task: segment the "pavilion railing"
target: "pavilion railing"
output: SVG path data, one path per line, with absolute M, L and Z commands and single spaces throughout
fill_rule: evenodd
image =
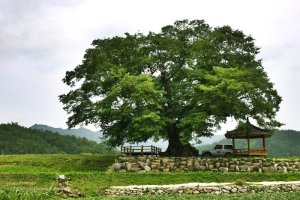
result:
M 251 149 L 246 148 L 244 149 L 233 149 L 233 154 L 238 156 L 239 155 L 257 156 L 266 156 L 267 154 L 267 149 L 265 148 L 249 148 Z
M 151 156 L 155 155 L 159 155 L 161 152 L 161 148 L 156 147 L 152 145 L 150 146 L 145 146 L 141 145 L 143 146 L 121 146 L 121 154 L 126 155 L 131 155 L 129 156 L 136 155 L 142 155 L 140 156 L 147 155 L 151 155 Z

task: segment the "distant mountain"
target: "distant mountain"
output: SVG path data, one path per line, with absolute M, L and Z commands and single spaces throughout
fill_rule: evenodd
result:
M 69 129 L 55 128 L 47 125 L 39 124 L 35 124 L 29 128 L 39 130 L 45 131 L 49 131 L 58 133 L 62 135 L 73 135 L 77 137 L 86 138 L 89 140 L 95 141 L 99 143 L 101 142 L 102 133 L 100 132 L 94 132 L 88 129 L 84 128 L 73 129 Z
M 267 138 L 266 141 L 268 156 L 299 156 L 300 154 L 300 131 L 288 130 L 277 130 L 273 135 L 271 138 Z M 227 139 L 225 138 L 223 139 L 218 141 L 212 144 L 204 144 L 197 147 L 200 153 L 204 150 L 211 149 L 217 144 L 230 144 L 232 143 L 231 139 Z M 262 140 L 260 139 L 252 139 L 251 138 L 250 143 L 251 148 L 262 148 Z M 247 141 L 245 140 L 240 139 L 236 140 L 236 147 L 239 148 L 246 148 L 247 146 Z
M 163 152 L 164 151 L 167 149 L 168 145 L 168 141 L 158 140 L 160 141 L 155 142 L 152 140 L 148 140 L 148 141 L 143 143 L 129 144 L 128 143 L 124 144 L 124 146 L 135 145 L 141 145 L 148 146 L 152 145 L 161 148 Z M 225 136 L 223 135 L 214 135 L 211 137 L 202 137 L 198 138 L 201 140 L 201 145 L 209 145 L 216 142 L 221 140 L 225 138 Z M 198 144 L 194 145 L 192 141 L 192 145 L 195 146 Z
M 112 149 L 107 146 L 103 144 L 99 144 L 94 141 L 87 140 L 86 138 L 81 138 L 69 135 L 62 135 L 48 131 L 28 128 L 20 126 L 16 123 L 9 124 L 0 124 L 0 152 L 3 154 L 38 154 L 67 153 L 71 154 L 88 153 L 116 154 L 117 153 L 116 149 Z
M 90 140 L 98 142 L 98 143 L 101 142 L 102 133 L 100 132 L 94 132 L 88 129 L 84 128 L 73 129 L 69 129 L 55 128 L 47 125 L 39 124 L 35 124 L 29 128 L 33 129 L 47 131 L 55 132 L 60 134 L 63 135 L 73 135 L 77 137 L 84 137 Z M 164 151 L 165 151 L 168 146 L 168 141 L 158 140 L 160 141 L 155 142 L 151 140 L 147 140 L 149 141 L 143 143 L 129 144 L 128 143 L 124 144 L 125 146 L 134 145 L 141 145 L 148 146 L 153 145 L 159 147 Z M 198 138 L 203 142 L 200 144 L 211 144 L 215 142 L 219 141 L 225 138 L 224 135 L 214 135 L 211 137 L 202 137 Z
M 226 138 L 225 137 L 224 135 L 214 135 L 210 137 L 202 137 L 198 138 L 200 139 L 202 143 L 200 144 L 211 144 L 219 141 Z

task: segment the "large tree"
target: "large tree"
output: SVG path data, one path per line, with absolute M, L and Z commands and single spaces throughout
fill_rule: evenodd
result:
M 70 115 L 67 123 L 70 128 L 77 125 L 92 124 L 101 127 L 108 142 L 113 146 L 117 146 L 127 142 L 142 142 L 151 138 L 155 140 L 161 138 L 169 141 L 169 145 L 166 151 L 167 155 L 193 155 L 197 154 L 188 143 L 193 137 L 208 136 L 230 117 L 239 121 L 249 118 L 256 120 L 259 125 L 265 128 L 272 129 L 281 125 L 274 118 L 276 113 L 279 109 L 281 98 L 277 93 L 262 66 L 261 60 L 256 57 L 260 49 L 255 46 L 253 38 L 238 30 L 234 30 L 228 26 L 212 28 L 202 20 L 182 20 L 170 25 L 163 27 L 159 33 L 150 32 L 146 34 L 139 33 L 135 34 L 126 33 L 124 37 L 117 37 L 93 40 L 92 48 L 86 50 L 83 62 L 73 70 L 67 72 L 63 81 L 72 88 L 69 93 L 60 96 L 60 101 L 64 104 L 64 108 Z

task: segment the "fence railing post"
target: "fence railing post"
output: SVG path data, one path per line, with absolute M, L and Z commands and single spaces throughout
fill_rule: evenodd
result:
M 153 146 L 151 144 L 151 156 L 153 156 Z
M 132 156 L 132 146 L 130 146 L 130 156 Z
M 143 156 L 143 144 L 141 147 L 141 156 Z

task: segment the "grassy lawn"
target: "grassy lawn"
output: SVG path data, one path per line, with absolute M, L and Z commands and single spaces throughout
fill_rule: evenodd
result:
M 208 172 L 197 172 L 141 173 L 119 173 L 121 172 L 112 173 L 106 172 L 107 167 L 113 163 L 116 157 L 112 156 L 86 154 L 78 155 L 67 155 L 4 155 L 0 156 L 0 199 L 51 199 L 55 198 L 55 192 L 58 188 L 58 184 L 56 179 L 57 175 L 62 174 L 66 175 L 69 184 L 72 189 L 76 189 L 86 195 L 86 199 L 182 199 L 262 199 L 281 199 L 276 196 L 287 199 L 300 199 L 300 193 L 260 194 L 254 194 L 232 195 L 228 196 L 224 195 L 220 196 L 212 195 L 176 195 L 154 196 L 132 197 L 98 197 L 99 193 L 104 189 L 116 185 L 134 185 L 157 184 L 176 184 L 194 182 L 235 182 L 238 178 L 247 181 L 291 181 L 300 180 L 300 173 L 261 173 L 230 173 Z
M 71 154 L 32 154 L 28 155 L 0 155 L 0 174 L 6 174 L 4 173 L 13 174 L 21 174 L 28 173 L 32 174 L 41 173 L 63 173 L 73 171 L 87 172 L 90 171 L 106 171 L 107 167 L 111 165 L 117 157 L 109 155 L 89 154 L 79 154 L 75 155 Z
M 85 189 L 87 192 L 91 187 L 93 191 L 96 187 L 99 190 L 112 186 L 141 185 L 151 185 L 155 184 L 159 185 L 166 184 L 177 184 L 193 182 L 234 182 L 238 179 L 255 182 L 262 181 L 291 181 L 300 180 L 300 173 L 283 174 L 267 173 L 263 174 L 255 173 L 226 173 L 200 172 L 193 172 L 153 173 L 137 174 L 139 173 L 108 173 L 101 172 L 97 173 L 67 174 L 67 175 L 71 180 L 70 182 L 74 188 L 79 189 Z

